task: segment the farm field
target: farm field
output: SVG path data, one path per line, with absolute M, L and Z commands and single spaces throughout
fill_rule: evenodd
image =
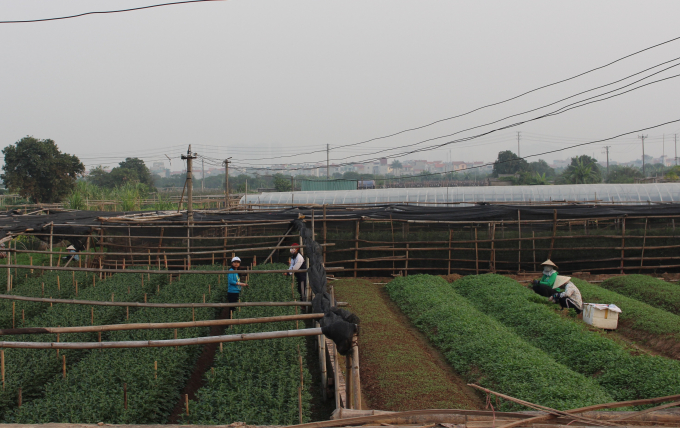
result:
M 432 408 L 446 409 L 451 408 L 475 409 L 483 407 L 483 403 L 479 398 L 452 369 L 443 357 L 429 342 L 425 337 L 414 328 L 387 294 L 384 285 L 374 284 L 369 280 L 348 278 L 332 282 L 336 298 L 351 303 L 349 309 L 361 319 L 360 353 L 362 384 L 362 395 L 364 408 L 394 411 L 399 411 Z
M 627 276 L 614 277 L 606 280 L 600 284 L 601 287 L 633 298 L 649 305 L 680 315 L 680 284 L 667 282 L 663 280 L 645 275 L 625 275 Z
M 217 352 L 210 370 L 206 371 L 204 386 L 197 391 L 195 400 L 190 401 L 190 415 L 182 418 L 182 423 L 199 424 L 228 424 L 234 422 L 244 422 L 255 425 L 291 425 L 299 422 L 298 405 L 298 389 L 302 380 L 302 422 L 310 421 L 311 376 L 306 367 L 307 349 L 305 337 L 225 343 L 222 350 Z M 293 296 L 299 301 L 297 290 L 292 291 L 290 278 L 279 274 L 250 275 L 249 287 L 244 287 L 240 299 L 245 302 L 260 301 L 290 301 Z M 270 316 L 293 315 L 298 311 L 293 307 L 243 307 L 233 313 L 233 318 L 249 318 Z M 228 330 L 228 334 L 253 333 L 280 330 L 296 330 L 296 321 L 262 324 L 236 325 Z M 281 264 L 260 265 L 257 269 L 284 269 L 288 266 Z M 300 322 L 298 327 L 303 328 L 304 324 Z
M 5 423 L 110 423 L 129 424 L 166 423 L 179 404 L 184 410 L 184 393 L 188 380 L 196 370 L 205 370 L 203 386 L 190 406 L 192 418 L 210 423 L 253 420 L 263 424 L 292 424 L 298 421 L 298 387 L 300 383 L 300 355 L 304 362 L 303 416 L 310 421 L 311 376 L 306 367 L 307 347 L 304 337 L 267 341 L 254 341 L 225 344 L 223 353 L 218 352 L 209 368 L 195 366 L 205 346 L 89 350 L 83 349 L 51 350 L 5 349 L 6 387 L 0 394 L 0 419 Z M 24 282 L 12 291 L 16 294 L 43 297 L 41 282 L 45 283 L 45 297 L 61 297 L 105 301 L 146 301 L 153 303 L 226 302 L 227 276 L 213 275 L 182 275 L 169 283 L 167 275 L 144 275 L 143 286 L 139 274 L 118 274 L 101 281 L 97 277 L 93 287 L 90 274 L 75 274 L 82 282 L 76 297 L 71 275 L 65 285 L 62 272 L 58 289 L 55 274 L 51 273 Z M 174 322 L 214 319 L 229 312 L 214 308 L 128 308 L 121 306 L 95 306 L 25 302 L 15 302 L 24 310 L 25 320 L 15 320 L 16 327 L 58 326 L 62 327 L 125 323 Z M 281 274 L 251 275 L 250 285 L 241 296 L 248 301 L 291 301 L 290 280 Z M 174 338 L 174 329 L 103 331 L 101 341 L 161 340 Z M 15 341 L 42 341 L 97 342 L 99 333 L 63 333 L 58 340 L 54 334 L 12 336 Z M 235 317 L 268 316 L 297 313 L 294 307 L 249 308 L 234 311 Z M 296 328 L 295 322 L 238 326 L 226 332 L 261 331 Z M 176 329 L 177 338 L 209 336 L 210 327 Z M 211 401 L 221 399 L 219 413 L 212 412 Z M 11 301 L 3 300 L 6 309 L 2 314 L 11 313 Z M 12 327 L 11 317 L 1 319 L 6 327 Z M 19 387 L 22 395 L 22 406 L 18 407 Z

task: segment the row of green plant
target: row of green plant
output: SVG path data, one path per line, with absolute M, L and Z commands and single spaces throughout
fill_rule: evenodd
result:
M 0 411 L 3 415 L 10 409 L 14 408 L 18 402 L 18 388 L 22 388 L 22 399 L 25 404 L 42 396 L 44 392 L 44 384 L 61 372 L 64 356 L 69 367 L 75 365 L 80 359 L 89 354 L 90 350 L 70 349 L 57 351 L 53 349 L 5 349 L 6 384 L 4 389 L 0 394 Z M 127 313 L 125 307 L 109 306 L 93 306 L 66 304 L 57 304 L 50 307 L 49 304 L 44 312 L 24 322 L 22 326 L 29 327 L 81 326 L 93 324 L 107 324 L 119 322 L 125 319 Z M 147 281 L 142 288 L 140 278 L 136 276 L 117 275 L 104 281 L 97 281 L 95 286 L 90 285 L 80 290 L 77 299 L 106 301 L 112 298 L 125 301 L 141 301 L 146 293 L 155 292 L 155 287 Z M 61 333 L 58 340 L 62 342 L 89 342 L 98 340 L 98 333 Z M 57 341 L 56 334 L 28 334 L 11 337 L 11 341 L 28 342 L 50 342 Z M 75 289 L 70 282 L 62 287 Z
M 572 281 L 578 287 L 585 302 L 615 304 L 623 310 L 619 315 L 619 330 L 625 333 L 633 334 L 637 339 L 641 339 L 646 342 L 653 342 L 660 337 L 680 342 L 680 316 L 624 295 L 572 277 Z M 657 337 L 641 337 L 638 333 L 647 333 Z
M 680 286 L 663 280 L 645 275 L 633 275 L 613 277 L 602 282 L 600 287 L 622 294 L 629 296 L 655 307 L 680 315 Z
M 300 356 L 306 361 L 306 346 L 304 337 L 225 343 L 222 352 L 217 353 L 211 370 L 206 373 L 206 385 L 197 392 L 197 400 L 190 403 L 190 415 L 184 418 L 184 423 L 199 424 L 227 424 L 239 421 L 252 425 L 292 425 L 299 422 L 298 391 L 300 384 Z M 242 296 L 242 301 L 290 301 L 293 296 L 289 279 L 279 274 L 259 274 L 250 276 L 249 287 L 245 287 Z M 298 312 L 292 307 L 244 307 L 234 313 L 234 318 L 247 318 L 292 315 Z M 226 334 L 237 334 L 296 329 L 296 321 L 235 326 L 226 330 Z M 303 373 L 304 378 L 302 396 L 303 423 L 310 420 L 310 391 L 311 376 L 305 367 Z M 282 264 L 259 265 L 256 269 L 286 269 Z M 295 298 L 300 299 L 295 290 Z M 300 329 L 305 327 L 300 321 Z
M 588 330 L 587 325 L 577 320 L 561 316 L 554 309 L 559 307 L 509 278 L 492 274 L 463 277 L 452 284 L 453 289 L 468 300 L 480 311 L 496 319 L 528 343 L 542 350 L 555 360 L 575 371 L 593 378 L 617 401 L 622 401 L 680 394 L 680 361 L 644 354 L 633 355 L 621 345 L 603 334 Z
M 532 402 L 559 409 L 568 409 L 613 401 L 611 396 L 591 378 L 584 376 L 557 362 L 545 352 L 528 343 L 503 324 L 475 308 L 468 300 L 456 293 L 443 278 L 426 275 L 417 275 L 398 278 L 388 283 L 387 289 L 391 297 L 411 320 L 442 352 L 454 369 L 469 381 Z M 515 410 L 522 407 L 505 401 L 500 409 Z
M 143 424 L 164 423 L 174 407 L 179 401 L 181 392 L 203 347 L 198 345 L 177 347 L 110 349 L 92 352 L 68 372 L 65 379 L 57 375 L 45 388 L 45 396 L 17 409 L 5 418 L 5 422 L 22 423 L 43 423 L 47 422 L 80 423 Z M 179 279 L 165 286 L 148 301 L 158 303 L 180 303 L 208 301 L 217 302 L 224 300 L 226 289 L 224 281 L 218 286 L 217 275 L 184 275 Z M 130 323 L 173 322 L 213 319 L 216 314 L 215 308 L 140 308 L 126 321 Z M 111 332 L 107 340 L 116 341 L 165 340 L 174 338 L 173 329 L 137 330 Z M 209 335 L 209 327 L 177 329 L 177 338 L 189 338 Z M 127 410 L 124 401 L 124 385 L 127 385 Z
M 78 281 L 79 291 L 79 298 L 82 298 L 82 293 L 87 291 L 87 287 L 92 287 L 92 274 L 77 271 L 76 275 L 66 272 L 50 272 L 40 276 L 30 277 L 20 282 L 7 294 L 27 297 L 64 298 L 71 298 L 75 296 L 75 287 L 74 280 Z M 23 318 L 28 320 L 50 308 L 50 303 L 29 302 L 25 301 L 0 299 L 0 328 L 21 327 Z

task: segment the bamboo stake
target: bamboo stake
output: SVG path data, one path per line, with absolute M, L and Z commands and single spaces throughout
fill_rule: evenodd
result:
M 92 305 L 91 310 L 91 325 L 94 325 L 94 308 Z
M 15 326 L 15 303 L 17 302 L 12 302 L 12 323 L 13 329 Z
M 405 275 L 408 275 L 408 271 L 409 253 L 409 243 L 406 243 L 405 260 L 405 271 L 404 269 Z M 355 276 L 356 274 L 356 269 L 355 271 Z
M 518 275 L 521 271 L 521 252 L 522 248 L 521 231 L 521 214 L 519 208 L 518 211 L 518 241 Z
M 189 401 L 188 394 L 185 394 L 186 413 L 187 416 L 189 416 Z
M 128 402 L 127 387 L 127 383 L 124 383 L 123 388 L 124 407 L 125 410 L 129 409 L 128 408 Z
M 353 340 L 352 354 L 351 363 L 351 369 L 352 387 L 353 391 L 352 396 L 354 409 L 361 410 L 362 406 L 361 387 L 359 367 L 359 353 L 357 337 L 355 333 Z
M 535 231 L 532 230 L 532 242 L 533 260 L 533 270 L 535 273 L 536 269 L 536 261 L 535 242 Z
M 451 275 L 451 249 L 452 231 L 453 233 L 452 229 L 449 229 L 449 239 L 448 261 L 448 269 L 447 274 L 450 275 Z
M 642 248 L 641 252 L 640 265 L 641 269 L 643 266 L 644 258 L 644 254 L 646 241 L 647 231 L 648 220 L 646 217 L 645 219 L 644 233 L 643 240 Z M 641 273 L 642 268 L 639 272 Z
M 323 206 L 323 243 L 327 245 L 327 206 L 325 203 Z M 323 248 L 323 262 L 325 266 L 326 260 L 326 247 L 325 245 L 321 248 Z
M 624 263 L 625 235 L 625 231 L 626 219 L 625 216 L 622 220 L 622 225 L 621 246 L 621 254 L 620 269 L 620 273 L 623 274 L 624 272 Z
M 5 389 L 5 358 L 4 349 L 0 349 L 0 364 L 1 368 L 2 384 L 3 392 Z
M 59 275 L 57 275 L 57 279 L 58 291 L 60 291 L 60 279 Z
M 495 273 L 496 269 L 496 263 L 495 238 L 496 224 L 497 223 L 493 222 L 491 228 L 492 226 L 491 245 L 491 253 L 490 257 L 491 261 L 490 262 L 491 272 Z
M 355 279 L 357 277 L 357 273 L 358 263 L 356 260 L 358 259 L 359 249 L 359 243 L 360 225 L 360 221 L 358 220 L 354 223 L 356 223 L 355 230 L 355 254 L 354 271 L 354 275 Z
M 50 253 L 53 251 L 53 234 L 54 224 L 52 221 L 50 224 L 49 244 L 49 249 Z M 53 256 L 54 255 L 50 254 L 50 266 L 51 268 L 53 265 Z
M 20 408 L 22 405 L 22 389 L 20 386 L 18 389 L 18 407 Z
M 558 210 L 554 209 L 553 216 L 553 231 L 551 240 L 550 249 L 547 259 L 551 259 L 553 251 L 557 227 L 557 211 Z
M 474 240 L 475 248 L 475 269 L 476 275 L 479 275 L 479 264 L 478 243 L 478 229 L 476 226 L 474 229 L 474 234 L 475 242 Z
M 158 365 L 157 361 L 154 361 L 154 379 L 157 379 L 157 375 Z
M 66 356 L 64 355 L 62 355 L 62 361 L 63 377 L 65 380 L 66 376 L 66 360 L 65 362 Z
M 302 403 L 302 388 L 300 387 L 298 387 L 298 391 L 299 415 L 299 423 L 302 424 L 303 422 Z

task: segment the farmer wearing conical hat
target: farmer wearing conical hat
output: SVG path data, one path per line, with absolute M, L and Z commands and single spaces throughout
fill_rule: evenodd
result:
M 583 303 L 580 291 L 571 281 L 571 277 L 557 275 L 553 288 L 555 292 L 549 299 L 558 304 L 563 308 L 573 308 L 579 315 L 582 311 L 582 307 Z M 564 289 L 563 292 L 556 291 L 559 289 Z
M 557 266 L 549 259 L 541 264 L 543 267 L 543 274 L 540 280 L 536 280 L 532 281 L 532 287 L 535 292 L 545 297 L 549 297 L 553 295 L 556 291 L 564 291 L 562 290 L 553 290 L 553 286 L 558 275 Z

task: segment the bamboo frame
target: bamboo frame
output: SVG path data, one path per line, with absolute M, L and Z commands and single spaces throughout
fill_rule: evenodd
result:
M 16 342 L 0 341 L 0 348 L 23 349 L 102 349 L 137 348 L 183 346 L 203 345 L 217 343 L 272 339 L 293 337 L 316 336 L 322 334 L 321 328 L 310 328 L 306 329 L 289 330 L 259 333 L 247 333 L 232 335 L 211 336 L 195 338 L 163 340 L 133 341 L 105 342 Z

